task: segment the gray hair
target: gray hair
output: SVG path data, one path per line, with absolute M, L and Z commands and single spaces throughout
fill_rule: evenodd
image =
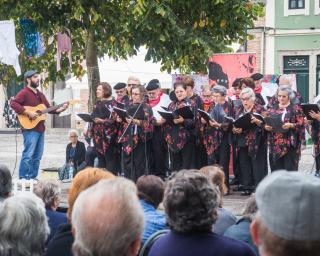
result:
M 212 88 L 212 92 L 214 93 L 218 93 L 222 96 L 226 96 L 227 95 L 227 91 L 226 87 L 220 85 L 216 85 Z
M 172 231 L 184 233 L 203 231 L 210 231 L 217 218 L 217 210 L 220 200 L 220 193 L 217 187 L 212 185 L 211 181 L 208 180 L 206 176 L 200 173 L 196 170 L 181 170 L 174 175 L 167 185 L 163 202 L 167 219 L 167 222 Z
M 11 173 L 7 166 L 0 164 L 0 198 L 4 198 L 8 197 L 8 196 L 12 190 L 12 178 Z
M 27 193 L 23 194 L 19 194 L 6 199 L 0 206 L 0 255 L 5 256 L 17 255 L 30 256 L 38 256 L 43 255 L 45 242 L 50 231 L 47 220 L 44 205 L 40 198 L 31 193 Z
M 42 180 L 44 181 L 39 181 L 35 186 L 33 192 L 40 198 L 41 198 L 44 203 L 46 208 L 51 209 L 51 208 L 54 204 L 55 200 L 56 200 L 59 198 L 61 191 L 59 184 L 56 181 L 52 180 Z
M 126 178 L 119 178 L 108 180 L 102 180 L 97 183 L 80 194 L 75 203 L 72 214 L 72 223 L 75 230 L 75 240 L 73 246 L 73 253 L 77 256 L 88 256 L 99 255 L 118 256 L 127 255 L 131 245 L 141 237 L 144 223 L 143 212 L 142 208 L 138 200 L 136 187 L 134 183 Z
M 251 88 L 247 87 L 243 89 L 242 89 L 239 96 L 241 99 L 243 95 L 248 94 L 249 96 L 252 100 L 253 101 L 255 101 L 256 97 L 254 92 Z
M 134 76 L 129 76 L 127 80 L 127 82 L 132 81 L 134 81 L 140 85 L 141 85 L 141 83 L 140 79 Z
M 79 137 L 79 134 L 77 130 L 76 129 L 72 129 L 68 131 L 68 136 L 69 138 L 71 134 L 76 134 L 77 137 Z
M 243 217 L 248 219 L 252 221 L 254 218 L 258 210 L 257 204 L 256 202 L 255 195 L 251 195 L 247 200 L 245 206 L 243 210 Z
M 294 92 L 291 87 L 290 85 L 282 85 L 280 87 L 279 85 L 277 92 L 277 97 L 279 92 L 281 92 L 279 91 L 286 92 L 291 103 L 292 102 L 293 102 L 295 98 L 295 96 Z

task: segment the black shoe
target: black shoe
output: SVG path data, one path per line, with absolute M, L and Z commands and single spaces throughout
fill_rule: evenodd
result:
M 241 192 L 241 196 L 249 196 L 253 193 L 252 192 L 251 190 L 243 190 L 245 191 Z
M 238 192 L 245 190 L 244 189 L 242 185 L 239 185 L 235 188 L 233 188 L 233 191 Z
M 316 177 L 320 178 L 320 171 L 316 171 L 315 176 Z

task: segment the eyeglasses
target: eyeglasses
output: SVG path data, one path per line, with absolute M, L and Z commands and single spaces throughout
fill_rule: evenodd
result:
M 119 90 L 114 92 L 117 94 L 126 92 L 124 91 L 126 90 L 124 90 Z
M 140 84 L 128 84 L 128 86 L 138 86 Z
M 203 98 L 211 98 L 211 95 L 202 95 Z
M 70 136 L 68 137 L 70 138 L 77 138 L 79 136 L 72 135 Z
M 249 97 L 245 97 L 247 98 L 241 98 L 242 101 L 248 101 L 252 98 Z
M 132 95 L 136 95 L 137 96 L 141 94 L 139 93 L 132 93 Z
M 277 95 L 278 98 L 287 98 L 289 96 L 285 95 Z

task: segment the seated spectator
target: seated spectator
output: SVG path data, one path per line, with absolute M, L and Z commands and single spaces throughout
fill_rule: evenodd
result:
M 10 197 L 3 202 L 0 206 L 0 256 L 42 256 L 44 252 L 45 242 L 49 233 L 49 229 L 45 212 L 44 203 L 38 197 L 31 193 L 26 193 Z
M 320 184 L 319 179 L 311 175 L 298 172 L 277 171 L 266 177 L 258 186 L 256 190 L 256 198 L 258 209 L 257 214 L 251 225 L 251 230 L 252 238 L 259 250 L 260 256 L 314 256 L 320 254 L 320 223 L 319 219 L 320 213 L 320 206 L 319 202 L 320 194 Z
M 200 169 L 200 172 L 206 176 L 211 182 L 219 188 L 220 194 L 220 200 L 218 210 L 218 217 L 213 227 L 213 231 L 218 234 L 220 235 L 224 234 L 225 230 L 229 227 L 235 224 L 237 220 L 235 216 L 229 211 L 227 209 L 223 208 L 223 195 L 227 192 L 227 188 L 225 184 L 225 175 L 223 169 L 218 165 L 213 165 L 211 166 L 207 166 Z
M 178 255 L 191 256 L 197 255 L 206 256 L 235 255 L 242 256 L 253 256 L 254 252 L 245 243 L 222 236 L 212 232 L 212 226 L 217 218 L 217 209 L 220 202 L 220 194 L 217 187 L 213 186 L 207 177 L 195 170 L 181 170 L 175 174 L 168 183 L 166 187 L 163 201 L 168 224 L 171 230 L 169 233 L 164 235 L 157 239 L 151 248 L 149 256 L 174 256 Z
M 35 186 L 33 191 L 37 196 L 41 198 L 45 205 L 46 210 L 46 214 L 48 218 L 48 222 L 50 229 L 50 233 L 47 240 L 46 244 L 49 242 L 55 233 L 59 225 L 67 223 L 67 218 L 65 213 L 61 213 L 56 211 L 59 205 L 60 201 L 60 197 L 61 191 L 60 187 L 58 183 L 54 181 L 46 180 L 48 181 L 39 181 Z
M 71 217 L 74 203 L 80 193 L 91 186 L 95 184 L 102 179 L 110 179 L 115 177 L 112 173 L 96 168 L 86 168 L 78 173 L 73 180 L 68 194 L 68 202 L 69 206 L 67 214 L 68 219 L 68 223 L 64 225 L 60 225 L 56 232 L 54 236 L 49 243 L 47 248 L 46 255 L 51 256 L 61 255 L 66 256 L 72 255 L 72 244 L 74 240 L 71 229 L 72 229 L 71 222 Z
M 137 181 L 136 186 L 137 184 L 138 195 L 142 207 L 144 212 L 144 218 L 145 222 L 143 235 L 142 236 L 142 243 L 144 244 L 149 237 L 154 233 L 158 231 L 166 228 L 166 220 L 164 215 L 156 210 L 163 199 L 164 189 L 164 183 L 161 178 L 154 175 L 142 175 Z
M 75 256 L 87 256 L 91 255 L 102 256 L 136 256 L 140 247 L 143 228 L 143 212 L 136 195 L 136 188 L 133 182 L 127 179 L 119 177 L 115 179 L 101 181 L 95 185 L 80 194 L 75 203 L 72 215 L 72 220 L 75 236 L 75 240 L 73 246 L 73 252 Z
M 11 195 L 12 187 L 12 180 L 11 173 L 7 166 L 0 164 L 0 203 Z
M 70 130 L 68 134 L 68 135 L 70 142 L 67 146 L 66 149 L 66 162 L 59 172 L 60 178 L 61 180 L 70 178 L 69 177 L 69 167 L 73 168 L 73 177 L 79 171 L 85 168 L 86 164 L 85 160 L 86 150 L 85 146 L 83 142 L 78 141 L 78 134 L 77 130 Z
M 254 195 L 252 195 L 247 201 L 244 209 L 242 218 L 238 220 L 236 224 L 231 226 L 225 231 L 224 236 L 225 236 L 238 240 L 245 242 L 256 252 L 256 255 L 258 255 L 258 250 L 256 246 L 254 245 L 250 232 L 250 225 L 257 211 L 257 207 L 256 202 Z

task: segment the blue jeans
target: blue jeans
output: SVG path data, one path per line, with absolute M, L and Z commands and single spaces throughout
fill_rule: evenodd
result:
M 19 178 L 32 179 L 36 178 L 38 174 L 39 166 L 41 158 L 43 153 L 44 147 L 44 133 L 42 133 L 34 131 L 25 131 L 23 132 L 24 144 L 24 149 L 23 151 L 19 169 Z

